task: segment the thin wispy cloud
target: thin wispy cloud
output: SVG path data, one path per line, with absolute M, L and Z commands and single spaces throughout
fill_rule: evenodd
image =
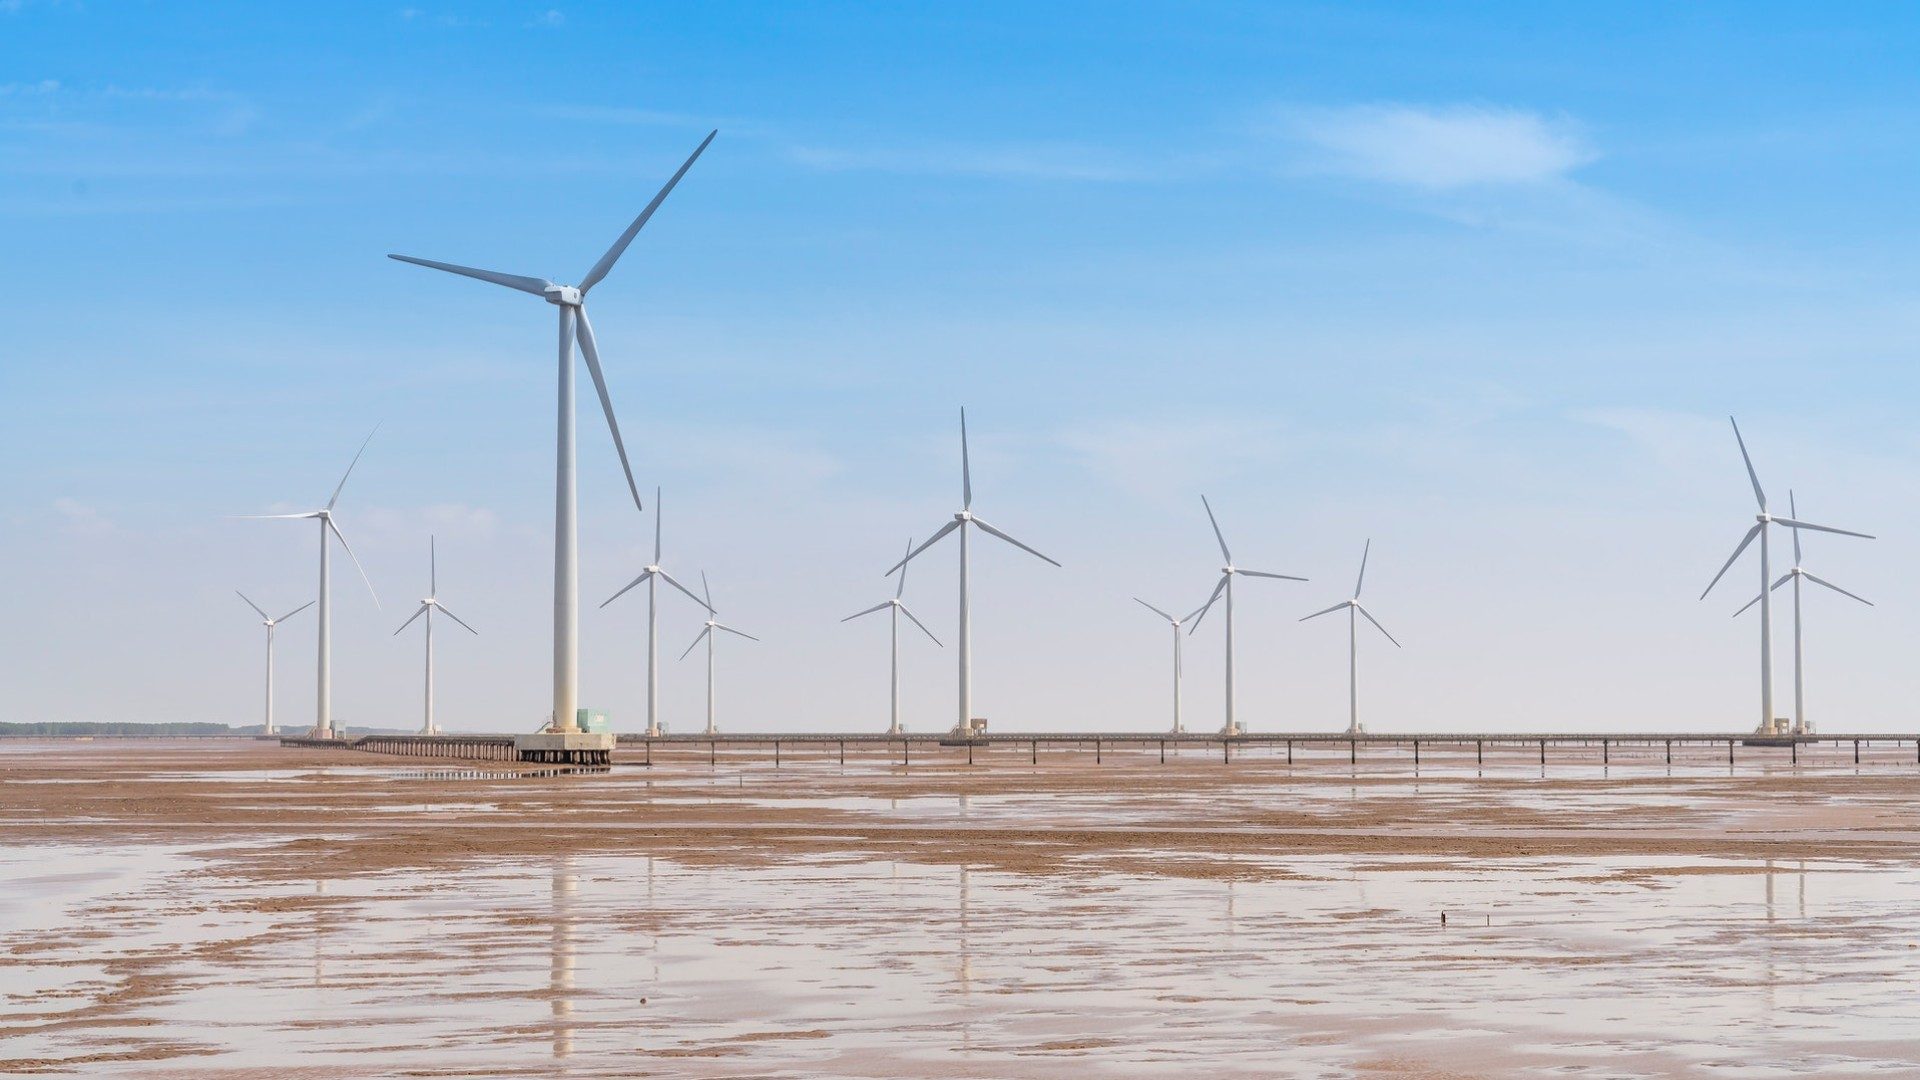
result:
M 1300 148 L 1299 168 L 1304 171 L 1430 189 L 1544 184 L 1562 179 L 1600 156 L 1573 121 L 1523 110 L 1480 106 L 1427 106 L 1403 104 L 1373 104 L 1342 107 L 1282 110 L 1278 121 L 1280 132 Z
M 1117 182 L 1150 179 L 1157 172 L 1099 147 L 1072 143 L 1026 143 L 1022 144 L 934 144 L 904 147 L 846 148 L 800 145 L 789 148 L 790 158 L 801 166 L 823 171 L 877 171 L 890 173 L 1013 179 Z

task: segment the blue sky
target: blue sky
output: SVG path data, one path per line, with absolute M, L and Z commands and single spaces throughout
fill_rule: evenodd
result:
M 417 710 L 418 641 L 388 638 L 424 586 L 426 534 L 440 536 L 444 598 L 484 636 L 440 641 L 442 717 L 468 727 L 526 729 L 544 711 L 552 427 L 550 313 L 526 298 L 387 262 L 389 250 L 574 281 L 711 126 L 722 134 L 595 297 L 595 324 L 642 485 L 665 486 L 669 565 L 710 571 L 723 617 L 763 637 L 722 654 L 722 723 L 787 730 L 884 724 L 884 629 L 835 621 L 887 594 L 878 572 L 955 507 L 957 406 L 972 409 L 980 512 L 1067 565 L 981 548 L 977 557 L 978 711 L 1010 728 L 1152 728 L 1166 719 L 1165 636 L 1128 598 L 1192 607 L 1218 563 L 1197 497 L 1211 495 L 1243 563 L 1313 577 L 1242 596 L 1242 711 L 1256 727 L 1338 727 L 1345 703 L 1343 634 L 1297 616 L 1343 598 L 1363 540 L 1375 540 L 1368 599 L 1407 649 L 1370 641 L 1362 658 L 1365 717 L 1379 729 L 1732 727 L 1754 716 L 1754 630 L 1728 620 L 1755 578 L 1695 602 L 1751 510 L 1725 416 L 1739 413 L 1774 498 L 1883 539 L 1811 543 L 1808 566 L 1879 603 L 1816 597 L 1809 609 L 1809 714 L 1828 728 L 1908 730 L 1920 579 L 1911 569 L 1913 438 L 1917 27 L 1898 7 L 1417 5 L 353 5 L 320 9 L 0 1 L 0 452 L 7 462 L 0 556 L 15 571 L 0 616 L 0 718 L 256 719 L 258 640 L 233 587 L 280 608 L 312 597 L 312 536 L 297 526 L 227 519 L 322 501 L 366 430 L 384 424 L 341 507 L 385 607 L 336 581 L 336 708 L 350 723 L 410 723 Z M 633 514 L 590 396 L 582 405 L 583 590 L 596 601 L 637 572 L 653 521 Z M 641 607 L 625 602 L 585 618 L 583 697 L 627 725 L 639 714 Z M 924 731 L 950 720 L 952 655 L 909 647 L 909 722 Z M 281 717 L 310 714 L 312 625 L 291 625 L 281 644 Z M 908 600 L 951 637 L 952 555 L 917 564 Z M 1219 711 L 1217 625 L 1192 640 L 1188 711 L 1198 721 Z M 692 660 L 667 672 L 669 718 L 692 727 L 702 691 Z M 699 629 L 686 609 L 668 616 L 670 653 Z

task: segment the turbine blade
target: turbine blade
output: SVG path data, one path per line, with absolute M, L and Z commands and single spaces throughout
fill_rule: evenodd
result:
M 963 459 L 963 510 L 970 510 L 971 503 L 970 460 L 964 406 L 960 412 Z
M 422 603 L 408 619 L 398 628 L 394 632 L 392 636 L 397 636 L 408 626 L 429 610 L 430 605 Z
M 938 647 L 944 647 L 942 642 L 903 605 L 899 605 L 899 610 L 903 614 L 929 637 Z
M 711 631 L 711 626 L 705 626 L 702 630 L 690 644 L 686 650 L 682 653 L 679 659 L 683 660 L 699 645 L 701 641 L 707 638 Z
M 430 534 L 430 596 L 437 596 L 437 555 L 435 537 Z
M 1766 499 L 1736 421 L 1730 415 L 1729 420 L 1732 425 L 1752 486 L 1759 508 L 1764 512 L 1766 508 Z
M 906 564 L 960 526 L 960 519 L 954 519 L 935 532 L 931 537 L 916 548 L 911 549 L 903 559 L 888 570 L 884 576 L 888 576 L 904 568 Z
M 1859 538 L 1874 539 L 1874 535 L 1801 521 L 1791 518 L 1775 517 L 1771 519 L 1776 523 L 1796 530 L 1805 529 Z
M 1201 497 L 1208 516 L 1225 561 L 1231 565 L 1232 558 L 1216 519 L 1204 494 Z
M 1746 611 L 1750 609 L 1761 601 L 1762 597 L 1757 594 L 1753 599 L 1749 601 L 1739 609 L 1732 613 L 1732 618 L 1737 618 Z
M 545 298 L 546 289 L 553 284 L 545 279 L 503 273 L 430 260 L 399 254 L 389 254 L 389 258 L 403 262 L 444 271 L 501 285 Z
M 1356 583 L 1354 597 L 1355 601 L 1360 597 L 1364 581 L 1364 577 L 1370 552 L 1370 537 L 1363 548 L 1363 557 Z
M 1794 556 L 1794 566 L 1799 566 L 1802 560 L 1801 538 L 1798 529 L 1791 532 Z M 1789 493 L 1789 517 L 1793 519 L 1798 518 L 1794 492 L 1790 488 Z
M 1236 568 L 1236 573 L 1254 577 L 1284 580 L 1303 581 L 1310 580 L 1304 577 Z
M 1391 642 L 1398 647 L 1402 647 L 1398 641 L 1362 605 L 1355 603 L 1354 608 L 1371 623 Z
M 722 630 L 753 641 L 761 640 L 752 635 L 723 624 L 716 623 L 713 624 L 715 629 Z
M 577 339 L 603 410 L 636 509 L 643 509 L 642 502 L 618 425 L 591 328 L 584 305 L 576 309 Z
M 1183 625 L 1194 619 L 1205 611 L 1206 607 L 1210 605 L 1211 601 L 1209 603 L 1196 608 L 1186 616 L 1179 620 L 1178 624 Z
M 378 610 L 381 606 L 377 594 L 355 553 L 334 520 L 330 516 L 324 519 L 327 528 L 331 530 L 351 559 L 367 587 L 376 604 Z
M 903 596 L 906 577 L 906 573 L 904 569 L 905 561 L 904 558 L 901 564 L 902 570 L 897 585 L 895 599 L 898 600 Z M 913 550 L 913 541 L 911 536 L 906 543 L 907 558 L 910 558 Z
M 1783 585 L 1792 579 L 1793 573 L 1789 572 L 1772 583 L 1767 590 L 1769 592 L 1777 590 Z M 1761 596 L 1757 595 L 1734 613 L 1731 617 L 1736 618 L 1760 602 Z
M 656 508 L 655 512 L 656 520 L 654 557 L 653 561 L 656 566 L 660 563 L 662 554 L 662 532 L 663 520 L 661 487 L 656 486 Z
M 1789 572 L 1776 579 L 1769 588 L 1769 591 L 1777 590 L 1793 578 L 1793 574 L 1790 570 Z
M 893 606 L 891 602 L 884 602 L 848 616 L 839 621 L 846 622 L 870 614 L 881 611 Z
M 232 515 L 233 519 L 252 520 L 308 519 L 320 516 L 320 511 L 282 514 L 252 515 Z
M 376 424 L 375 428 L 371 431 L 356 454 L 326 505 L 325 509 L 332 510 L 337 502 L 347 480 L 374 434 L 378 431 L 380 425 Z
M 1135 597 L 1136 602 L 1155 614 L 1171 622 L 1175 622 L 1174 617 L 1162 610 L 1148 603 L 1142 599 Z
M 1057 567 L 1062 564 L 1031 547 L 1017 540 L 1006 533 L 975 517 L 971 522 L 984 531 L 1009 543 Z
M 716 130 L 711 131 L 595 265 L 591 268 L 578 287 L 583 295 L 605 277 L 646 223 L 717 134 Z
M 1297 621 L 1303 622 L 1330 613 L 1346 608 L 1351 604 L 1351 601 L 1343 601 L 1343 602 L 1315 612 L 1301 618 Z
M 276 620 L 277 623 L 284 622 L 309 607 L 313 606 L 316 601 L 310 601 L 290 611 Z
M 1209 611 L 1227 585 L 1230 578 L 1229 575 L 1223 574 L 1206 604 L 1202 606 L 1193 618 L 1189 630 L 1190 635 L 1196 631 L 1205 614 Z
M 1874 606 L 1871 601 L 1841 588 L 1823 579 L 1809 573 L 1805 574 L 1810 580 L 1831 590 L 1870 606 Z
M 705 604 L 710 611 L 714 610 L 711 603 L 711 594 L 706 573 L 702 569 L 701 576 Z
M 237 595 L 264 620 L 269 621 L 273 621 L 269 615 L 256 604 L 239 591 L 235 589 Z
M 1706 596 L 1738 558 L 1759 534 L 1764 525 L 1757 523 L 1750 528 L 1732 554 L 1701 595 L 1700 599 L 1704 600 Z
M 658 572 L 661 578 L 680 591 L 701 606 L 712 614 L 712 609 L 700 598 L 662 569 Z
M 477 631 L 444 606 L 436 603 L 434 606 L 438 607 L 440 613 L 451 619 L 477 636 Z
M 652 574 L 653 570 L 647 570 L 626 585 L 602 603 L 599 607 L 604 608 L 618 598 L 647 580 Z

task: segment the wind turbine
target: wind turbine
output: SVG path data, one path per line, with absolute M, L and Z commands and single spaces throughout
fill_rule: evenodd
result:
M 539 296 L 558 308 L 558 405 L 557 409 L 552 730 L 558 733 L 577 733 L 578 629 L 578 525 L 575 473 L 576 454 L 573 343 L 576 336 L 601 404 L 636 507 L 641 508 L 639 494 L 619 430 L 584 304 L 587 293 L 603 280 L 645 224 L 716 135 L 717 130 L 706 137 L 576 287 L 557 284 L 546 279 L 501 273 L 394 254 L 390 258 L 478 279 Z
M 1794 735 L 1808 735 L 1811 730 L 1806 721 L 1804 707 L 1801 595 L 1802 578 L 1872 607 L 1872 602 L 1839 587 L 1805 570 L 1802 565 L 1802 551 L 1799 533 L 1796 529 L 1793 534 L 1794 566 L 1771 585 L 1769 591 L 1776 590 L 1790 579 L 1793 584 L 1794 668 L 1794 696 L 1795 700 Z M 1761 597 L 1757 596 L 1733 614 L 1737 617 L 1760 601 Z M 1790 514 L 1798 516 L 1793 494 L 1790 490 Z
M 1251 570 L 1236 566 L 1208 501 L 1202 494 L 1202 500 L 1224 559 L 1221 577 L 1207 603 L 1192 620 L 1189 633 L 1195 632 L 1204 615 L 1224 593 L 1225 647 L 1225 719 L 1221 734 L 1230 737 L 1242 734 L 1236 715 L 1234 666 L 1233 578 L 1240 575 L 1281 580 L 1306 581 L 1306 577 Z
M 431 735 L 439 732 L 434 720 L 433 673 L 433 615 L 436 610 L 476 635 L 476 631 L 437 600 L 437 558 L 434 538 L 430 535 L 430 591 L 428 596 L 422 599 L 414 614 L 395 631 L 393 636 L 397 636 L 415 620 L 425 616 L 424 633 L 425 639 L 424 714 L 422 734 Z
M 1773 516 L 1768 512 L 1766 499 L 1736 422 L 1730 417 L 1758 506 L 1756 519 L 1732 554 L 1701 595 L 1702 600 L 1752 542 L 1759 538 L 1760 586 L 1760 626 L 1761 648 L 1760 666 L 1762 722 L 1757 731 L 1766 735 L 1774 730 L 1771 643 L 1771 584 L 1769 541 L 1770 525 L 1777 524 L 1796 530 L 1804 529 L 1869 539 L 1871 535 L 1805 522 L 1792 517 Z
M 1171 732 L 1178 735 L 1184 732 L 1181 708 L 1182 649 L 1181 626 L 1205 611 L 1205 605 L 1183 617 L 1177 617 L 1135 596 L 1136 602 L 1158 616 L 1167 620 L 1171 624 L 1173 651 L 1173 722 Z
M 1359 603 L 1370 549 L 1370 538 L 1363 548 L 1363 557 L 1352 598 L 1304 617 L 1299 621 L 1303 622 L 1345 608 L 1349 616 L 1349 647 L 1350 719 L 1348 735 L 1357 735 L 1364 732 L 1357 715 L 1357 616 L 1363 616 L 1398 648 L 1401 644 Z
M 655 512 L 656 528 L 653 560 L 641 574 L 602 603 L 599 607 L 604 608 L 622 595 L 644 582 L 648 585 L 647 731 L 648 737 L 657 737 L 662 733 L 658 723 L 657 580 L 663 579 L 712 614 L 711 608 L 703 601 L 675 579 L 661 565 L 661 491 L 657 487 Z
M 277 618 L 272 617 L 237 589 L 235 593 L 259 615 L 266 630 L 266 656 L 265 701 L 263 733 L 270 736 L 275 733 L 273 713 L 273 678 L 274 666 L 273 661 L 275 631 L 278 625 L 314 604 L 310 601 Z
M 700 634 L 691 643 L 680 659 L 684 660 L 703 639 L 707 642 L 707 715 L 706 734 L 711 737 L 717 733 L 715 715 L 715 671 L 714 642 L 717 637 L 716 631 L 725 631 L 753 641 L 760 640 L 754 636 L 718 622 L 711 604 L 711 594 L 704 570 L 702 573 L 703 592 L 705 596 L 704 604 L 710 613 Z
M 356 556 L 333 518 L 333 511 L 347 480 L 377 429 L 377 424 L 354 457 L 326 505 L 321 509 L 299 513 L 267 515 L 244 515 L 252 519 L 317 519 L 320 524 L 318 619 L 318 634 L 316 722 L 312 733 L 314 738 L 331 739 L 334 735 L 330 705 L 330 553 L 329 532 L 339 541 L 360 573 L 378 609 L 378 597 Z
M 952 532 L 959 531 L 958 719 L 954 732 L 958 736 L 969 737 L 972 705 L 970 650 L 969 526 L 977 528 L 1057 567 L 1059 563 L 975 516 L 970 510 L 972 497 L 970 475 L 970 465 L 964 408 L 961 408 L 961 425 L 963 468 L 963 508 L 925 542 L 909 551 L 903 559 L 888 571 L 888 575 L 903 569 L 907 563 Z
M 903 562 L 895 597 L 842 619 L 842 623 L 883 610 L 890 611 L 890 641 L 891 657 L 890 680 L 890 717 L 889 736 L 904 733 L 900 721 L 898 651 L 898 618 L 903 614 L 939 647 L 942 643 L 907 609 L 902 600 L 906 575 Z M 913 543 L 910 538 L 905 546 L 908 556 L 912 553 Z

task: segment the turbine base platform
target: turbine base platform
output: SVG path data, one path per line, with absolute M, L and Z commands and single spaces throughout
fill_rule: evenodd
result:
M 616 738 L 611 733 L 577 732 L 545 732 L 515 736 L 514 745 L 517 759 L 524 762 L 582 765 L 609 765 Z

